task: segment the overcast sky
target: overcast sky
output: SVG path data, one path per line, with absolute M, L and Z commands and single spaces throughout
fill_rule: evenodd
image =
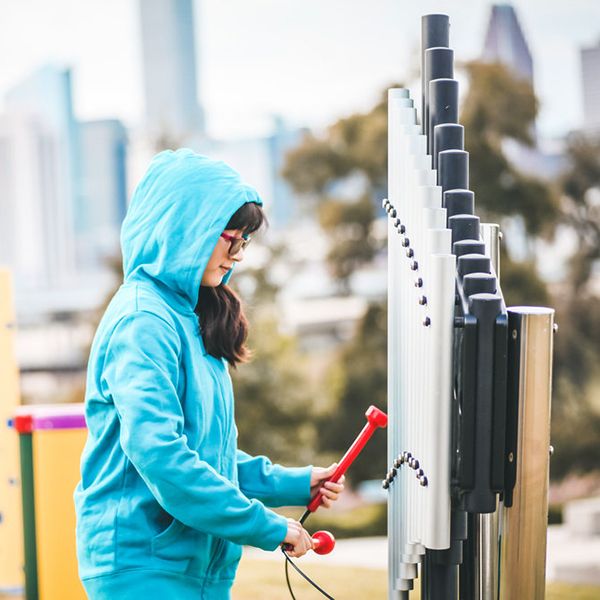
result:
M 200 95 L 207 114 L 209 131 L 216 136 L 234 137 L 264 131 L 270 114 L 278 113 L 295 124 L 319 127 L 352 111 L 368 109 L 389 83 L 404 80 L 416 69 L 421 14 L 441 11 L 451 16 L 451 44 L 459 61 L 479 56 L 492 3 L 483 0 L 203 0 L 195 2 Z M 82 119 L 119 117 L 132 127 L 141 122 L 143 109 L 138 11 L 138 0 L 0 0 L 0 95 L 38 66 L 49 62 L 72 65 L 74 72 L 75 113 Z M 538 126 L 544 135 L 560 135 L 580 124 L 582 111 L 579 47 L 596 44 L 600 38 L 600 0 L 515 0 L 514 4 L 533 56 L 536 90 L 543 104 Z

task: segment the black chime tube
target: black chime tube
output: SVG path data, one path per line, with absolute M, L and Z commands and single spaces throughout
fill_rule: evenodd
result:
M 437 170 L 438 162 L 438 153 L 445 150 L 464 150 L 464 127 L 456 123 L 442 123 L 434 126 L 433 137 L 432 155 L 433 163 L 433 168 Z
M 430 14 L 422 16 L 421 25 L 421 56 L 422 94 L 421 129 L 423 134 L 428 134 L 427 123 L 424 117 L 425 113 L 424 107 L 426 94 L 425 87 L 429 83 L 425 78 L 425 53 L 427 49 L 435 47 L 449 47 L 449 16 L 442 14 Z
M 424 130 L 428 137 L 427 142 L 427 152 L 434 157 L 433 147 L 434 149 L 433 132 L 430 126 L 431 122 L 429 92 L 430 88 L 429 83 L 433 80 L 443 79 L 444 80 L 453 80 L 454 70 L 453 71 L 454 55 L 454 51 L 447 47 L 432 47 L 425 50 L 424 57 L 424 84 L 423 88 L 424 92 L 423 114 Z

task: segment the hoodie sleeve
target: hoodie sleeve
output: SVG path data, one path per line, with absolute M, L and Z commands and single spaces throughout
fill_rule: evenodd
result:
M 237 453 L 237 465 L 238 477 L 241 490 L 247 497 L 257 499 L 269 506 L 296 506 L 308 504 L 310 500 L 310 481 L 312 466 L 300 467 L 285 467 L 275 464 L 274 466 L 266 456 L 253 457 L 238 448 Z
M 105 384 L 114 402 L 120 421 L 120 442 L 123 450 L 162 507 L 176 519 L 191 527 L 229 540 L 239 544 L 247 544 L 273 551 L 283 540 L 287 532 L 287 520 L 268 509 L 258 500 L 248 498 L 230 482 L 199 457 L 198 453 L 191 449 L 183 432 L 184 416 L 177 392 L 181 341 L 175 329 L 161 318 L 151 313 L 139 311 L 123 318 L 117 325 L 109 341 L 103 375 Z

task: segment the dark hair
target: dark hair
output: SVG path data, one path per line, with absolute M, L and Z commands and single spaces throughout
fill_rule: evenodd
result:
M 250 351 L 245 345 L 248 334 L 248 322 L 245 316 L 240 298 L 228 285 L 222 283 L 216 287 L 200 286 L 198 301 L 195 311 L 199 319 L 200 330 L 206 351 L 214 357 L 226 359 L 233 368 L 239 363 L 247 362 L 250 357 Z M 248 235 L 256 231 L 266 222 L 266 218 L 260 206 L 253 202 L 247 202 L 234 213 L 224 229 L 242 230 L 244 235 Z

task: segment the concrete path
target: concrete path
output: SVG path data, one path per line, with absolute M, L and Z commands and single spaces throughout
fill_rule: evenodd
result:
M 600 585 L 600 536 L 575 536 L 562 524 L 548 527 L 547 560 L 546 573 L 547 580 L 585 584 Z

